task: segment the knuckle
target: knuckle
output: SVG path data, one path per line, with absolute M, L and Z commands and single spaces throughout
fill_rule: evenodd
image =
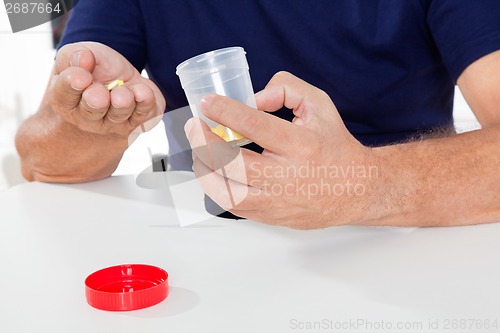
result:
M 130 105 L 123 107 L 116 107 L 112 105 L 111 105 L 109 109 L 108 114 L 112 115 L 115 118 L 128 118 L 133 112 L 135 108 L 133 108 L 135 107 Z
M 152 113 L 150 109 L 147 109 L 135 108 L 133 111 L 132 115 L 137 118 L 139 118 L 143 121 L 145 121 L 154 117 L 157 114 Z
M 96 109 L 92 109 L 83 105 L 83 101 L 81 101 L 80 104 L 78 111 L 82 116 L 84 119 L 94 121 L 101 119 L 106 115 L 107 110 L 101 109 L 102 110 Z
M 159 115 L 159 113 L 157 109 L 155 104 L 150 102 L 148 104 L 145 100 L 144 102 L 138 102 L 135 106 L 133 112 L 138 115 L 142 116 L 149 115 L 149 117 L 153 117 Z
M 107 113 L 106 116 L 107 120 L 108 120 L 113 124 L 120 124 L 128 120 L 128 117 L 126 116 L 114 114 Z
M 155 113 L 156 110 L 161 111 L 156 106 L 155 100 L 145 100 L 141 102 L 138 102 L 136 105 L 136 110 L 143 114 L 146 113 Z M 161 110 L 162 112 L 163 114 L 163 110 Z
M 135 100 L 142 104 L 147 105 L 151 105 L 155 103 L 156 102 L 155 95 L 151 87 L 143 83 L 133 85 L 129 87 L 130 91 L 134 94 Z
M 331 99 L 329 95 L 323 90 L 318 88 L 315 89 L 317 89 L 318 99 L 321 99 L 326 101 L 330 101 Z
M 289 72 L 285 71 L 280 71 L 273 75 L 271 82 L 272 81 L 282 82 L 286 82 L 290 80 L 290 79 L 294 77 L 294 75 Z

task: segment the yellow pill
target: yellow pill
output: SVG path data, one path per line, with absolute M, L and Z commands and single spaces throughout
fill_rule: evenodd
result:
M 106 85 L 107 89 L 110 91 L 115 88 L 123 85 L 125 83 L 121 80 L 116 80 L 111 82 Z
M 227 128 L 222 125 L 218 125 L 214 128 L 211 128 L 211 131 L 215 134 L 227 141 L 227 137 L 228 137 L 226 129 Z
M 231 130 L 230 131 L 232 132 L 233 136 L 233 140 L 239 140 L 245 138 L 242 135 L 235 131 Z
M 217 135 L 223 139 L 227 142 L 237 140 L 243 139 L 242 135 L 236 132 L 229 129 L 222 125 L 217 125 L 216 127 L 211 129 L 212 132 Z

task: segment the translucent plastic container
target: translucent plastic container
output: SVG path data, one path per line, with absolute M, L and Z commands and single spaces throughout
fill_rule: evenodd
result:
M 202 114 L 199 109 L 200 102 L 205 95 L 210 94 L 215 94 L 227 96 L 256 109 L 255 97 L 249 73 L 249 67 L 245 55 L 246 53 L 242 47 L 229 47 L 205 53 L 187 60 L 177 66 L 176 72 L 180 79 L 181 83 L 186 95 L 191 109 L 194 115 L 204 120 L 212 130 L 215 133 L 231 144 L 242 146 L 252 141 L 243 137 L 238 133 L 209 119 Z

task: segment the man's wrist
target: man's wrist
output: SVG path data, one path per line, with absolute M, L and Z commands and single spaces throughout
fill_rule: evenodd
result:
M 415 210 L 416 205 L 415 198 L 415 192 L 413 179 L 412 168 L 407 168 L 402 165 L 408 165 L 407 161 L 402 160 L 406 155 L 401 152 L 402 147 L 396 146 L 381 147 L 369 148 L 367 155 L 367 167 L 373 169 L 377 170 L 376 176 L 367 178 L 366 189 L 367 187 L 367 194 L 363 199 L 361 207 L 364 211 L 360 211 L 362 219 L 358 224 L 371 225 L 404 225 L 403 217 L 411 215 Z

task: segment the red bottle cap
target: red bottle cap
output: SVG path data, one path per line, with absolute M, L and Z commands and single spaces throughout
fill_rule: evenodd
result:
M 112 311 L 126 311 L 144 308 L 154 305 L 164 300 L 168 294 L 168 273 L 164 270 L 154 266 L 139 264 L 127 264 L 102 269 L 91 274 L 86 278 L 85 282 L 86 296 L 88 304 L 98 309 Z

